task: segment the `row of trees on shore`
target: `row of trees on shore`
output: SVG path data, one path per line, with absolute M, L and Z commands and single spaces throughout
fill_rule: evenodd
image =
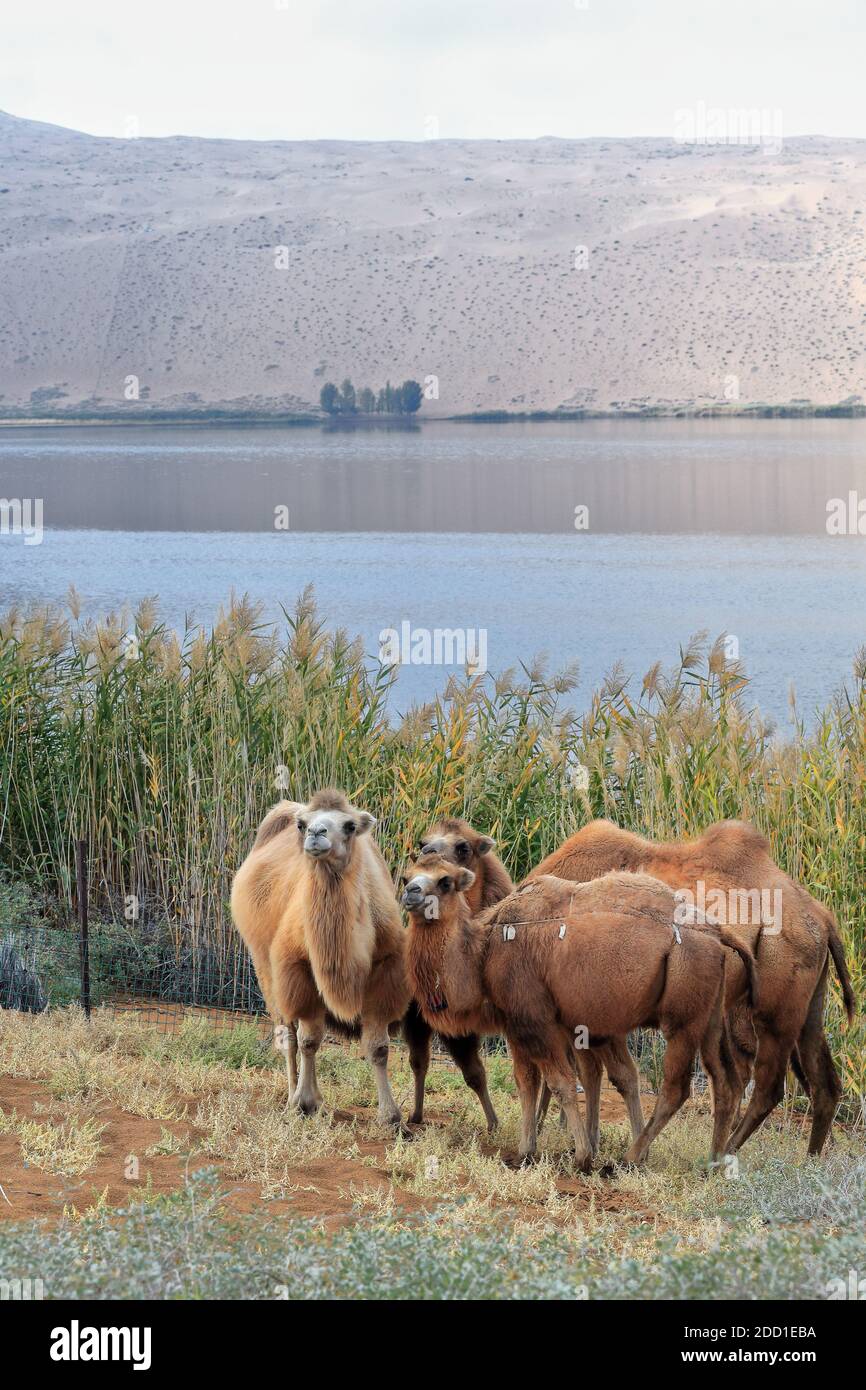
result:
M 385 414 L 408 415 L 416 413 L 422 404 L 423 396 L 421 385 L 411 378 L 396 386 L 389 382 L 377 392 L 367 385 L 356 391 L 351 380 L 347 377 L 339 388 L 334 382 L 326 382 L 320 391 L 320 405 L 328 415 Z

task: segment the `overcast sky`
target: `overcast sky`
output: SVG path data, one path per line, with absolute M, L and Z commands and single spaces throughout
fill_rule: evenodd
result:
M 677 112 L 699 106 L 773 111 L 786 136 L 809 133 L 866 137 L 866 0 L 500 0 L 141 0 L 3 0 L 0 107 L 18 115 L 106 135 L 123 135 L 134 118 L 141 136 L 177 134 L 247 138 L 422 139 L 429 136 L 483 138 L 671 135 Z

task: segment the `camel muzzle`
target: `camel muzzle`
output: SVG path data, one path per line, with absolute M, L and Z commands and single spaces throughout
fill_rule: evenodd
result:
M 321 835 L 319 836 L 307 835 L 304 842 L 304 849 L 307 854 L 314 858 L 320 858 L 329 853 L 332 847 L 329 839 L 325 836 Z
M 403 906 L 410 911 L 419 909 L 425 903 L 425 896 L 424 889 L 419 885 L 411 884 L 406 886 L 402 895 L 401 900 Z

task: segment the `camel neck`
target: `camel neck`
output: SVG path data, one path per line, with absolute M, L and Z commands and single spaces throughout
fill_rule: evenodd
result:
M 413 990 L 423 1013 L 433 1025 L 447 1028 L 450 1018 L 456 1024 L 456 1016 L 481 1010 L 483 1003 L 483 967 L 486 950 L 486 933 L 483 927 L 475 925 L 467 908 L 464 904 L 449 921 L 416 923 L 413 919 L 408 941 L 407 962 Z
M 315 977 L 329 1006 L 340 1017 L 354 1017 L 360 1008 L 364 985 L 372 954 L 374 932 L 362 900 L 362 875 L 358 862 L 352 862 L 342 874 L 337 875 L 325 865 L 312 865 L 309 871 L 304 929 Z

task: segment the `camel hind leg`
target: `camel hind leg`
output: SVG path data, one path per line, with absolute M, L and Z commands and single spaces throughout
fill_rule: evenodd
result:
M 551 1092 L 546 1082 L 541 1081 L 541 1090 L 537 1108 L 536 1123 L 537 1130 L 540 1132 L 546 1118 L 551 1099 Z
M 520 1046 L 511 1042 L 510 1047 L 514 1076 L 521 1105 L 521 1128 L 519 1144 L 519 1156 L 525 1161 L 535 1155 L 537 1142 L 536 1117 L 536 1107 L 540 1081 L 540 1072 L 535 1064 Z
M 754 1071 L 754 1090 L 745 1112 L 734 1130 L 728 1145 L 728 1153 L 736 1153 L 779 1103 L 784 1095 L 785 1079 L 789 1059 L 796 1039 L 789 1036 L 779 1037 L 762 1028 L 759 1034 L 759 1042 Z
M 638 1068 L 629 1050 L 626 1037 L 612 1037 L 600 1052 L 611 1083 L 621 1096 L 625 1104 L 634 1143 L 643 1131 L 645 1122 L 640 1099 L 640 1078 Z
M 842 1096 L 842 1085 L 824 1032 L 823 1021 L 827 981 L 827 962 L 811 999 L 807 1015 L 791 1060 L 799 1062 L 798 1072 L 811 1102 L 812 1122 L 808 1150 L 810 1156 L 820 1155 Z
M 717 1000 L 700 1045 L 701 1060 L 711 1083 L 713 1102 L 713 1130 L 711 1148 L 711 1159 L 717 1161 L 724 1155 L 726 1144 L 729 1138 L 737 1104 L 738 1073 L 723 1012 L 723 986 L 721 986 Z
M 574 1144 L 576 1166 L 584 1172 L 590 1171 L 593 1157 L 590 1136 L 580 1112 L 575 1084 L 575 1077 L 573 1067 L 559 1059 L 552 1058 L 541 1065 L 547 1084 L 560 1103 L 567 1120 Z
M 626 1164 L 641 1165 L 652 1142 L 684 1103 L 690 1093 L 693 1062 L 698 1049 L 699 1039 L 683 1028 L 667 1035 L 661 1088 L 651 1117 L 638 1138 L 632 1145 L 625 1157 Z
M 379 1020 L 362 1019 L 361 1048 L 372 1069 L 377 1092 L 379 1120 L 382 1124 L 398 1128 L 402 1126 L 401 1113 L 391 1090 L 387 1070 L 389 1051 L 389 1037 L 388 1024 Z
M 597 1051 L 584 1049 L 576 1050 L 577 1067 L 585 1099 L 585 1123 L 591 1154 L 594 1159 L 597 1154 L 600 1140 L 600 1103 L 603 1068 L 602 1061 L 607 1049 L 603 1048 Z M 563 1110 L 562 1116 L 568 1122 L 567 1111 Z

